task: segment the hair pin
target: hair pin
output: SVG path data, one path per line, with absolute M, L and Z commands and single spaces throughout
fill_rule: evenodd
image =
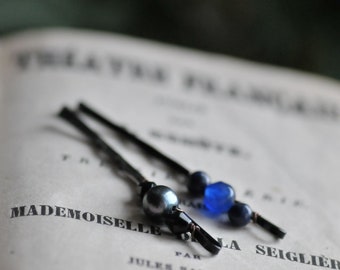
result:
M 192 238 L 196 240 L 207 250 L 213 254 L 218 254 L 221 248 L 221 243 L 216 240 L 201 227 L 179 207 L 179 200 L 175 192 L 167 186 L 157 184 L 148 180 L 100 137 L 98 134 L 89 127 L 73 112 L 67 108 L 65 106 L 58 115 L 71 124 L 86 135 L 93 145 L 95 147 L 105 153 L 119 171 L 125 174 L 130 179 L 136 183 L 140 188 L 139 192 L 142 199 L 142 206 L 145 213 L 148 217 L 156 221 L 165 223 L 173 234 L 178 235 L 186 233 L 190 233 Z
M 99 114 L 83 103 L 79 103 L 79 110 L 94 118 L 108 127 L 113 130 L 124 136 L 137 145 L 148 154 L 152 155 L 160 160 L 170 167 L 173 170 L 183 175 L 187 178 L 187 188 L 190 193 L 195 196 L 204 196 L 203 201 L 206 208 L 209 212 L 216 214 L 227 213 L 231 224 L 236 227 L 241 227 L 246 225 L 252 221 L 252 222 L 257 224 L 277 238 L 284 238 L 286 232 L 263 217 L 258 213 L 252 210 L 249 205 L 236 200 L 235 199 L 235 192 L 232 186 L 226 183 L 221 181 L 210 184 L 211 180 L 208 174 L 202 171 L 197 171 L 192 173 L 182 165 L 164 154 L 154 147 L 142 140 L 132 133 L 123 127 L 116 124 Z

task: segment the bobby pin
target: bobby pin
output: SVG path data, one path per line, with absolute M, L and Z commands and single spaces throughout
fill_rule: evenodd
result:
M 221 181 L 210 184 L 211 180 L 208 174 L 202 171 L 196 171 L 192 173 L 181 164 L 170 158 L 154 147 L 142 140 L 132 133 L 123 127 L 116 124 L 99 114 L 83 103 L 79 103 L 79 110 L 94 118 L 113 130 L 124 136 L 137 145 L 148 154 L 152 155 L 165 163 L 173 170 L 183 175 L 187 178 L 187 186 L 189 193 L 195 196 L 204 196 L 203 201 L 206 208 L 209 212 L 216 214 L 227 213 L 229 218 L 230 224 L 236 227 L 241 227 L 246 225 L 252 221 L 252 222 L 257 224 L 277 238 L 284 238 L 286 232 L 263 217 L 258 213 L 252 210 L 249 205 L 236 200 L 235 199 L 235 192 L 232 186 L 226 183 Z
M 182 210 L 179 207 L 179 200 L 175 192 L 167 186 L 157 184 L 148 180 L 100 137 L 100 136 L 89 127 L 73 112 L 67 108 L 65 106 L 58 115 L 71 124 L 87 136 L 94 147 L 106 154 L 116 168 L 139 186 L 140 192 L 139 192 L 142 199 L 142 206 L 145 213 L 148 217 L 158 222 L 164 222 L 173 234 L 178 235 L 186 233 L 190 233 L 192 238 L 197 241 L 207 250 L 213 254 L 218 254 L 221 248 L 221 243 L 216 240 L 210 235 L 191 218 Z

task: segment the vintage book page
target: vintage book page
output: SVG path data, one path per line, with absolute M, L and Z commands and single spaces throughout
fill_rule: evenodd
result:
M 340 159 L 340 84 L 334 81 L 302 73 L 215 55 L 201 53 L 115 35 L 66 30 L 47 30 L 27 32 L 2 40 L 1 80 L 3 89 L 3 101 L 1 105 L 0 150 L 0 269 L 165 269 L 169 270 L 228 269 L 340 269 L 339 163 Z M 212 256 L 197 243 L 187 239 L 176 239 L 165 226 L 152 223 L 143 213 L 135 185 L 120 175 L 90 147 L 86 138 L 56 115 L 64 104 L 75 109 L 79 101 L 83 101 L 140 136 L 193 171 L 204 170 L 216 181 L 226 181 L 236 189 L 237 199 L 244 201 L 265 217 L 288 232 L 284 240 L 277 240 L 253 223 L 239 230 L 228 225 L 227 216 L 210 217 L 202 208 L 201 200 L 189 197 L 182 180 L 175 177 L 168 169 L 110 131 L 85 117 L 83 118 L 129 161 L 151 180 L 173 188 L 182 200 L 181 207 L 205 229 L 222 243 L 223 247 L 218 256 Z

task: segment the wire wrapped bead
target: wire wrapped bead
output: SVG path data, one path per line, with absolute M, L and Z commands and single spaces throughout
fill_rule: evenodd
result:
M 189 178 L 187 184 L 188 191 L 193 195 L 196 196 L 200 196 L 204 195 L 205 189 L 211 181 L 211 180 L 208 174 L 202 171 L 197 171 L 193 173 L 189 176 Z
M 251 210 L 250 206 L 244 203 L 236 202 L 230 209 L 228 213 L 229 220 L 231 224 L 232 225 L 236 227 L 241 227 L 247 225 L 251 220 L 253 211 Z
M 205 190 L 204 197 L 204 204 L 207 209 L 212 213 L 217 214 L 221 214 L 229 211 L 229 210 L 232 206 L 234 204 L 235 198 L 235 192 L 233 188 L 229 184 L 219 181 L 221 182 L 216 182 L 207 186 Z
M 177 206 L 178 208 L 179 200 L 177 196 L 173 190 L 168 187 L 161 185 L 157 185 L 148 190 L 144 196 L 142 203 L 145 214 L 151 218 L 160 221 L 162 221 L 172 214 Z

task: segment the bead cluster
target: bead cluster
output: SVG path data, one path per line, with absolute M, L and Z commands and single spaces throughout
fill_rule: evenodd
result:
M 136 144 L 148 154 L 160 160 L 169 166 L 173 170 L 180 174 L 184 175 L 188 180 L 187 186 L 190 193 L 196 196 L 204 196 L 204 204 L 209 211 L 216 214 L 227 213 L 231 224 L 237 227 L 241 227 L 246 225 L 251 221 L 257 224 L 277 238 L 284 238 L 286 232 L 266 219 L 256 212 L 251 209 L 248 205 L 235 200 L 235 190 L 228 184 L 221 181 L 210 185 L 210 178 L 206 173 L 199 171 L 192 173 L 187 168 L 182 165 L 128 131 L 123 127 L 116 124 L 100 115 L 84 104 L 80 102 L 79 110 L 92 117 L 113 130 L 124 136 Z M 217 241 L 208 234 L 183 212 L 178 207 L 178 200 L 166 187 L 157 187 L 156 184 L 148 181 L 135 169 L 124 161 L 114 150 L 108 147 L 89 129 L 73 117 L 67 117 L 72 122 L 81 129 L 89 136 L 94 138 L 95 144 L 109 154 L 123 171 L 128 171 L 131 176 L 140 184 L 140 194 L 143 200 L 143 207 L 146 214 L 152 218 L 157 219 L 162 219 L 175 234 L 183 230 L 189 231 L 206 249 L 215 254 L 220 250 L 221 246 Z
M 166 224 L 171 232 L 178 235 L 184 234 L 188 232 L 191 233 L 192 238 L 197 240 L 202 246 L 213 254 L 217 254 L 221 248 L 221 243 L 213 238 L 201 227 L 181 209 L 179 207 L 179 200 L 175 192 L 167 186 L 157 185 L 153 182 L 145 181 L 139 184 L 140 188 L 140 195 L 142 199 L 142 204 L 144 212 L 147 216 L 155 221 Z
M 235 192 L 232 186 L 226 183 L 220 181 L 215 183 L 210 184 L 211 180 L 209 175 L 202 171 L 198 171 L 191 174 L 188 180 L 187 187 L 190 193 L 195 196 L 204 196 L 203 202 L 205 206 L 208 211 L 214 214 L 218 214 L 227 213 L 231 224 L 236 227 L 241 227 L 247 225 L 251 220 L 252 215 L 253 211 L 251 209 L 249 205 L 236 201 L 235 200 Z
M 175 192 L 167 186 L 159 185 L 146 179 L 142 174 L 109 145 L 92 129 L 79 118 L 76 113 L 65 107 L 60 111 L 59 116 L 71 124 L 85 135 L 94 146 L 108 157 L 115 168 L 137 184 L 139 188 L 139 194 L 142 200 L 143 210 L 147 216 L 156 221 L 165 223 L 173 234 L 177 235 L 190 233 L 193 240 L 198 242 L 207 250 L 213 254 L 218 254 L 222 247 L 221 243 L 211 236 L 182 210 L 179 207 L 179 200 Z M 97 115 L 91 111 L 91 114 Z

